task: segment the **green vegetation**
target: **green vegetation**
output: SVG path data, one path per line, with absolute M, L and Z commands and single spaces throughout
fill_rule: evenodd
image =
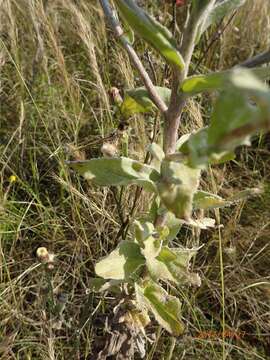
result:
M 269 48 L 269 39 L 264 36 L 269 19 L 270 5 L 261 0 L 227 1 L 221 6 L 212 1 L 192 1 L 190 20 L 179 51 L 178 47 L 189 6 L 173 7 L 169 2 L 145 3 L 146 14 L 133 5 L 133 1 L 115 1 L 126 33 L 118 39 L 106 24 L 99 1 L 6 1 L 0 6 L 1 25 L 0 52 L 1 83 L 0 144 L 0 355 L 5 359 L 105 359 L 108 354 L 122 359 L 134 358 L 195 359 L 207 356 L 214 359 L 265 359 L 269 358 L 269 301 L 270 297 L 269 266 L 269 135 L 270 91 L 265 79 L 269 79 L 269 65 L 250 70 L 230 68 Z M 124 47 L 134 47 L 149 75 L 150 83 L 128 57 Z M 231 14 L 233 2 L 237 12 Z M 179 103 L 169 102 L 171 96 Z M 179 129 L 177 119 L 182 115 Z

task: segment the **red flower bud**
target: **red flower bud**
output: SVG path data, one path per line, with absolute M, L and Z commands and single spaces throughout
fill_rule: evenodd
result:
M 185 0 L 176 0 L 176 6 L 181 6 L 185 5 Z

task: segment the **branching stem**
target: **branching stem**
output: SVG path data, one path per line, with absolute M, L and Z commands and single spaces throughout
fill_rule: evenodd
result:
M 180 48 L 180 52 L 185 62 L 185 69 L 180 73 L 176 68 L 173 72 L 172 85 L 172 92 L 169 106 L 166 112 L 165 117 L 164 142 L 164 151 L 166 155 L 174 153 L 176 149 L 176 144 L 178 136 L 178 131 L 180 123 L 180 118 L 187 99 L 186 95 L 179 91 L 182 82 L 184 81 L 188 74 L 191 58 L 195 47 L 200 26 L 204 21 L 211 8 L 214 6 L 215 0 L 209 0 L 205 6 L 199 12 L 193 11 L 189 18 L 183 33 L 182 39 L 182 43 Z
M 148 74 L 143 65 L 136 52 L 128 41 L 124 35 L 124 32 L 113 12 L 108 0 L 100 0 L 100 3 L 103 9 L 105 15 L 111 27 L 114 32 L 116 37 L 120 40 L 122 45 L 126 50 L 133 65 L 136 68 L 140 75 L 152 101 L 163 114 L 167 111 L 167 106 L 161 98 L 155 88 Z
M 241 66 L 249 68 L 251 68 L 262 65 L 268 63 L 270 63 L 270 49 L 266 51 L 253 57 L 249 59 L 248 59 L 239 65 Z

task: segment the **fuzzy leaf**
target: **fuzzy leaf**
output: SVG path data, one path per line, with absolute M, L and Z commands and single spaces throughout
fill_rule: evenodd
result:
M 193 5 L 191 14 L 191 18 L 194 17 L 194 18 L 193 22 L 198 20 L 196 19 L 200 19 L 200 21 L 197 26 L 197 30 L 195 42 L 198 43 L 203 32 L 204 25 L 206 22 L 211 13 L 212 9 L 214 8 L 215 0 L 192 0 Z
M 97 185 L 102 186 L 114 186 L 134 184 L 142 186 L 149 191 L 156 191 L 155 183 L 159 178 L 159 174 L 156 170 L 149 166 L 128 158 L 122 157 L 120 158 L 103 158 L 93 159 L 86 161 L 80 161 L 68 162 L 68 164 L 80 174 Z
M 136 286 L 136 292 L 137 300 L 140 306 L 146 308 L 153 313 L 154 316 L 158 323 L 170 333 L 174 336 L 180 336 L 184 331 L 184 326 L 181 319 L 181 304 L 179 300 L 175 297 L 168 294 L 162 287 L 151 281 L 147 281 L 142 287 L 137 285 Z
M 192 168 L 188 166 L 181 162 L 171 161 L 164 159 L 162 163 L 161 170 L 161 181 L 157 184 L 158 192 L 162 202 L 166 208 L 174 214 L 177 218 L 187 220 L 191 217 L 193 196 L 197 189 L 199 181 L 200 174 L 200 170 Z
M 217 161 L 233 152 L 238 145 L 249 144 L 249 136 L 261 130 L 267 130 L 270 126 L 270 92 L 266 85 L 259 81 L 249 70 L 237 69 L 231 75 L 230 79 L 228 79 L 229 89 L 221 94 L 215 104 L 209 127 L 205 128 L 190 136 L 188 140 L 188 151 L 191 166 L 198 166 L 207 164 L 213 159 Z M 251 104 L 250 98 L 255 101 L 256 105 Z M 185 143 L 182 147 L 186 147 Z
M 193 202 L 194 208 L 195 209 L 208 209 L 219 208 L 231 205 L 232 203 L 229 201 L 224 200 L 224 199 L 217 195 L 213 194 L 203 191 L 198 191 L 194 196 Z
M 206 127 L 200 129 L 196 132 L 183 135 L 177 142 L 177 150 L 184 154 L 191 156 L 195 156 L 199 149 L 200 149 L 201 154 L 205 153 L 205 147 L 207 146 L 208 128 Z M 215 153 L 203 156 L 203 158 L 211 164 L 215 165 L 224 163 L 235 159 L 235 154 L 231 151 L 225 151 L 217 154 Z M 198 150 L 192 155 L 191 155 L 194 148 Z M 203 159 L 200 159 L 199 161 L 199 162 Z
M 131 28 L 127 22 L 124 17 L 121 18 L 123 25 L 124 32 L 124 36 L 126 40 L 126 41 L 132 45 L 133 44 L 135 39 L 133 30 Z M 119 20 L 118 16 L 117 11 L 113 11 L 115 17 L 119 22 Z
M 180 53 L 178 52 L 176 43 L 172 35 L 167 28 L 160 24 L 160 23 L 150 16 L 132 0 L 114 0 L 115 3 L 121 14 L 125 19 L 131 28 L 142 38 L 150 45 L 158 51 L 169 64 L 176 66 L 182 71 L 185 65 L 184 61 Z
M 155 230 L 154 225 L 150 222 L 140 222 L 136 220 L 134 222 L 135 237 L 139 244 L 143 246 L 144 241 L 149 237 L 154 234 Z
M 159 172 L 160 172 L 161 164 L 162 160 L 164 159 L 165 155 L 162 148 L 158 144 L 154 143 L 151 143 L 148 148 L 148 150 L 152 156 L 150 166 L 154 168 Z
M 220 72 L 212 73 L 204 75 L 197 75 L 187 78 L 183 83 L 181 89 L 183 92 L 189 95 L 195 95 L 202 92 L 220 90 L 230 86 L 230 82 L 232 77 L 237 69 L 233 69 Z M 262 80 L 270 79 L 270 65 L 265 67 L 260 67 L 251 69 L 246 71 L 248 71 L 255 76 Z
M 135 39 L 134 33 L 133 31 L 126 21 L 123 21 L 124 33 L 124 35 L 127 41 L 132 45 L 134 43 Z
M 243 5 L 247 1 L 245 0 L 225 0 L 216 4 L 208 16 L 202 27 L 201 32 L 205 32 L 210 25 L 217 24 L 222 21 L 223 18 L 228 15 L 235 10 L 236 10 Z
M 161 270 L 163 271 L 158 274 L 160 279 L 171 281 L 179 285 L 188 284 L 194 285 L 198 285 L 198 281 L 194 284 L 195 275 L 188 271 L 190 259 L 196 254 L 198 249 L 180 249 L 178 248 L 174 249 L 170 249 L 167 247 L 163 247 L 160 252 L 156 260 L 157 264 L 156 265 L 156 271 L 158 268 L 158 262 Z M 166 266 L 166 271 L 163 270 Z
M 166 226 L 167 226 L 169 230 L 169 234 L 167 238 L 167 240 L 168 242 L 175 239 L 177 236 L 183 224 L 181 220 L 176 218 L 174 214 L 168 211 L 166 221 Z
M 201 219 L 190 219 L 189 221 L 185 222 L 185 224 L 190 226 L 204 230 L 207 230 L 209 228 L 213 228 L 215 225 L 215 219 L 209 218 L 203 218 Z
M 151 263 L 152 260 L 157 257 L 161 250 L 162 243 L 160 239 L 152 236 L 150 236 L 144 241 L 143 248 L 141 248 L 141 252 L 144 256 L 146 260 L 146 266 L 149 261 Z
M 117 280 L 108 280 L 110 281 L 100 278 L 90 278 L 89 286 L 89 290 L 96 293 L 103 292 L 109 290 L 112 292 L 120 293 L 119 285 L 120 283 L 121 285 L 121 281 Z
M 147 311 L 143 310 L 139 310 L 135 308 L 136 309 L 133 309 L 129 310 L 128 314 L 130 317 L 130 319 L 129 323 L 132 323 L 135 329 L 145 335 L 145 328 L 150 322 L 151 321 L 148 315 Z
M 113 251 L 107 256 L 95 265 L 95 271 L 97 275 L 105 279 L 123 280 L 127 280 L 146 262 L 140 251 L 139 245 L 134 242 L 128 241 L 122 241 L 117 248 Z
M 153 224 L 148 222 L 142 223 L 136 221 L 135 226 L 135 236 L 141 248 L 141 254 L 145 257 L 145 261 L 146 267 L 151 266 L 155 259 L 159 254 L 161 250 L 164 238 L 168 235 L 168 230 L 165 226 L 165 229 L 159 229 L 158 228 L 159 232 L 156 231 Z
M 138 113 L 142 113 L 149 112 L 156 108 L 155 104 L 152 101 L 149 96 L 147 89 L 144 87 L 140 87 L 138 88 L 126 91 L 120 110 L 123 115 L 127 117 L 134 115 Z M 166 104 L 170 103 L 169 102 L 171 91 L 170 89 L 164 87 L 160 87 L 156 86 L 155 88 L 157 92 Z
M 163 149 L 160 147 L 161 146 L 155 143 L 151 143 L 149 146 L 149 151 L 154 158 L 160 162 L 164 159 L 165 155 Z

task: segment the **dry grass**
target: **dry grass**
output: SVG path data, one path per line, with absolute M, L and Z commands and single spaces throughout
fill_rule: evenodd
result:
M 270 11 L 270 5 L 269 1 L 259 0 L 254 1 L 252 0 L 248 0 L 246 4 L 239 11 L 230 23 L 223 35 L 220 54 L 220 68 L 227 68 L 232 66 L 269 48 L 270 44 L 269 32 L 270 30 L 270 19 L 269 15 Z
M 93 157 L 99 155 L 103 137 L 109 136 L 121 120 L 115 114 L 108 90 L 113 86 L 123 89 L 140 83 L 132 69 L 126 55 L 111 36 L 107 37 L 98 1 L 0 0 L 0 69 L 1 73 L 0 152 L 0 357 L 4 359 L 87 359 L 91 351 L 94 335 L 99 332 L 98 323 L 108 312 L 113 299 L 87 294 L 95 261 L 116 246 L 121 221 L 112 190 L 95 188 L 66 169 L 64 161 L 71 158 Z M 205 244 L 193 266 L 202 274 L 202 286 L 199 290 L 189 289 L 176 289 L 183 302 L 183 315 L 187 328 L 186 335 L 177 341 L 173 359 L 269 359 L 270 310 L 269 249 L 270 222 L 269 137 L 265 136 L 255 141 L 252 148 L 239 151 L 236 161 L 226 166 L 213 168 L 203 179 L 202 186 L 222 195 L 231 194 L 240 189 L 264 184 L 266 191 L 264 195 L 215 214 L 217 220 L 224 224 L 224 228 L 193 235 L 187 228 L 181 232 L 178 240 L 189 245 L 199 241 Z M 226 32 L 221 42 L 220 67 L 226 67 L 269 46 L 269 5 L 267 1 L 256 0 L 248 2 Z M 142 117 L 132 120 L 129 141 L 131 155 L 141 159 L 144 155 L 143 150 L 151 129 L 144 125 Z M 208 111 L 199 98 L 188 105 L 182 130 L 186 132 L 201 126 L 206 121 Z M 49 279 L 34 255 L 38 246 L 46 246 L 57 258 L 52 275 Z M 149 346 L 147 360 L 163 358 L 168 346 L 168 336 L 160 331 L 155 342 Z M 54 296 L 65 308 L 55 317 L 50 312 L 51 291 L 47 284 L 52 284 Z M 227 330 L 246 333 L 240 338 L 228 337 L 223 340 L 217 335 L 222 329 L 223 314 Z M 123 193 L 122 211 L 128 213 L 133 203 L 134 191 Z M 210 338 L 197 338 L 201 331 L 212 331 Z M 144 209 L 147 199 L 142 198 L 138 208 Z M 221 273 L 224 277 L 224 299 L 222 295 Z M 10 181 L 11 174 L 16 176 L 15 183 Z M 235 26 L 239 29 L 236 37 Z

